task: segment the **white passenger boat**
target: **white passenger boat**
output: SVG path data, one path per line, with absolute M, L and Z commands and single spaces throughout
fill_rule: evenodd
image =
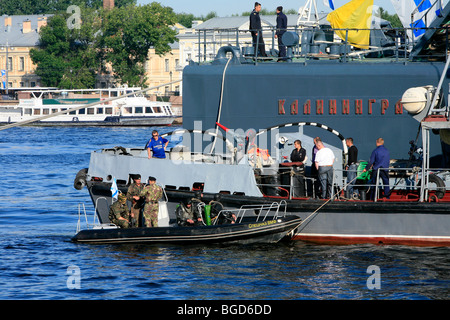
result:
M 85 126 L 89 125 L 98 126 L 162 126 L 171 125 L 176 117 L 173 112 L 170 102 L 151 101 L 138 92 L 142 89 L 137 87 L 130 88 L 125 87 L 121 88 L 70 90 L 39 90 L 22 91 L 30 96 L 25 99 L 19 99 L 19 105 L 9 105 L 0 107 L 0 123 L 7 124 L 31 120 L 47 116 L 50 117 L 31 123 L 31 125 L 50 126 Z M 64 114 L 50 116 L 54 114 L 83 105 L 87 106 Z M 123 98 L 103 103 L 101 101 L 120 96 L 124 96 Z

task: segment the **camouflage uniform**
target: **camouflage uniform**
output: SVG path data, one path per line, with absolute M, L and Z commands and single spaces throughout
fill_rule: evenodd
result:
M 119 194 L 119 200 L 113 203 L 110 208 L 109 214 L 109 218 L 110 222 L 120 227 L 121 228 L 128 228 L 129 226 L 129 212 L 128 207 L 126 204 L 126 196 L 121 194 L 120 196 Z M 127 220 L 120 220 L 119 217 L 125 218 Z
M 127 200 L 131 202 L 132 203 L 130 212 L 134 215 L 134 218 L 132 218 L 134 223 L 133 223 L 135 227 L 139 227 L 139 226 L 141 219 L 140 215 L 141 205 L 142 201 L 137 201 L 132 197 L 135 196 L 140 196 L 141 193 L 144 187 L 144 186 L 143 182 L 138 185 L 135 183 L 131 183 L 128 189 L 127 196 Z
M 146 198 L 145 203 L 143 214 L 145 222 L 146 227 L 158 227 L 158 214 L 159 206 L 158 201 L 161 197 L 163 193 L 162 188 L 155 184 L 149 184 L 144 187 L 139 195 Z

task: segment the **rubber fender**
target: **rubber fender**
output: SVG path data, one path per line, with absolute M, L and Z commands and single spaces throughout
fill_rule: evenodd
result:
M 434 174 L 430 173 L 428 177 L 429 181 L 429 183 L 433 183 L 436 185 L 437 189 L 435 193 L 435 195 L 438 199 L 442 199 L 445 195 L 446 192 L 445 185 L 444 181 L 438 176 Z M 419 186 L 421 185 L 421 181 L 419 181 L 417 185 Z
M 85 185 L 86 187 L 86 177 L 88 169 L 86 168 L 82 169 L 77 173 L 77 174 L 74 180 L 74 188 L 78 190 L 82 190 Z

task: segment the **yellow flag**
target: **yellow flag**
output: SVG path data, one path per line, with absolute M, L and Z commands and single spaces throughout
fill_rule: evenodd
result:
M 348 30 L 348 42 L 353 46 L 365 49 L 369 48 L 370 30 L 372 18 L 373 0 L 353 0 L 328 14 L 327 18 L 333 29 L 367 29 L 365 30 Z M 346 30 L 335 30 L 336 34 L 345 41 L 346 37 Z

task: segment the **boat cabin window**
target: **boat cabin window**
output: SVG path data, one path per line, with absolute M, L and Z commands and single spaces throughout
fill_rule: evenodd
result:
M 78 112 L 78 114 L 86 114 L 86 109 L 80 109 Z
M 42 110 L 43 114 L 42 112 L 43 115 L 47 115 L 51 112 L 48 111 L 51 111 L 47 108 L 46 108 Z
M 132 107 L 124 107 L 123 109 L 125 114 L 132 113 Z
M 70 115 L 75 115 L 76 114 L 76 110 L 69 112 Z
M 155 107 L 154 106 L 154 111 L 157 113 L 161 113 L 162 112 L 161 107 L 157 107 L 159 106 Z
M 94 114 L 94 108 L 88 108 L 87 110 L 87 114 L 92 115 Z
M 143 112 L 143 107 L 135 107 L 135 113 L 138 114 L 142 114 Z
M 166 113 L 170 115 L 172 114 L 171 110 L 170 110 L 169 106 L 165 106 Z
M 57 113 L 58 111 L 58 109 L 54 109 L 56 108 L 52 109 L 52 113 Z
M 99 107 L 98 109 L 97 107 L 97 114 L 103 114 L 104 112 L 104 111 L 103 107 Z
M 32 113 L 32 109 L 30 108 L 26 108 L 24 112 L 25 115 L 31 115 Z
M 105 108 L 105 113 L 108 114 L 112 114 L 112 107 L 109 107 Z
M 36 115 L 40 115 L 41 114 L 41 110 L 39 109 L 34 109 L 34 110 L 33 114 Z
M 148 113 L 153 113 L 153 111 L 151 107 L 145 107 L 145 113 L 150 114 Z

